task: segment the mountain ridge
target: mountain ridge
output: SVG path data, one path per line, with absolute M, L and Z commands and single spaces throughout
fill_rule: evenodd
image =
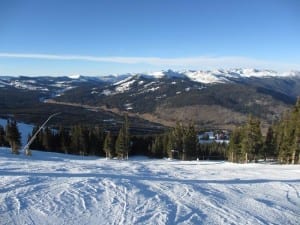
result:
M 101 77 L 91 77 L 79 75 L 70 77 L 66 76 L 58 77 L 0 77 L 0 92 L 3 96 L 1 104 L 3 112 L 11 112 L 15 109 L 21 110 L 25 107 L 30 107 L 34 104 L 38 104 L 43 107 L 52 101 L 60 104 L 50 104 L 53 108 L 71 105 L 79 109 L 82 105 L 82 113 L 94 107 L 101 109 L 110 113 L 105 116 L 106 121 L 113 111 L 119 116 L 126 112 L 133 116 L 168 126 L 172 126 L 178 121 L 186 122 L 193 121 L 199 126 L 228 128 L 243 123 L 249 114 L 259 117 L 267 125 L 280 117 L 282 113 L 295 103 L 296 99 L 300 94 L 300 72 L 296 71 L 281 73 L 270 70 L 244 69 L 234 69 L 230 70 L 200 71 L 189 70 L 179 71 L 168 70 L 152 73 L 134 73 L 119 75 L 113 75 Z M 28 104 L 28 95 L 34 96 L 34 100 Z M 12 111 L 7 110 L 8 106 Z M 21 93 L 16 95 L 17 91 Z

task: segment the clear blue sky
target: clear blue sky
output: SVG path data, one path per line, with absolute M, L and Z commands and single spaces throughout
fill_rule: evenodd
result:
M 146 72 L 164 69 L 208 69 L 242 67 L 253 67 L 280 70 L 300 69 L 300 0 L 97 0 L 0 0 L 0 75 L 66 75 L 73 74 L 96 75 L 131 72 Z

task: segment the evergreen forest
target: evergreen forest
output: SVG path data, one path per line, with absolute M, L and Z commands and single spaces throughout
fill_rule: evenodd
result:
M 177 122 L 175 127 L 162 134 L 154 135 L 130 135 L 130 126 L 127 115 L 124 116 L 124 121 L 118 132 L 107 130 L 100 126 L 86 126 L 82 124 L 69 127 L 65 127 L 61 126 L 55 129 L 50 127 L 46 127 L 40 131 L 30 146 L 33 149 L 86 156 L 100 156 L 108 158 L 128 159 L 129 155 L 145 155 L 150 157 L 161 158 L 165 157 L 182 160 L 226 160 L 237 163 L 257 162 L 262 160 L 267 161 L 274 161 L 284 164 L 296 164 L 300 163 L 300 99 L 298 99 L 295 106 L 284 114 L 282 118 L 269 127 L 265 136 L 262 135 L 261 126 L 261 121 L 250 114 L 247 121 L 244 125 L 237 127 L 231 132 L 229 144 L 215 142 L 204 144 L 199 142 L 198 132 L 192 122 L 186 126 L 179 122 Z M 10 146 L 13 154 L 19 154 L 21 146 L 21 136 L 15 120 L 8 120 L 5 127 L 0 126 L 0 146 Z M 29 136 L 28 141 L 35 133 L 39 127 L 35 127 Z

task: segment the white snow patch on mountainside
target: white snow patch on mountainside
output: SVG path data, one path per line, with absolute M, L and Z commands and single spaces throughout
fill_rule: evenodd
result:
M 203 84 L 212 84 L 232 82 L 236 79 L 255 77 L 261 78 L 266 77 L 275 77 L 300 76 L 299 72 L 295 71 L 287 73 L 279 73 L 275 71 L 269 70 L 245 69 L 234 69 L 228 70 L 218 69 L 220 70 L 206 71 L 196 71 L 192 70 L 176 71 L 169 70 L 165 71 L 154 72 L 145 74 L 126 74 L 126 76 L 122 75 L 119 77 L 124 77 L 113 84 L 114 88 L 114 91 L 108 90 L 104 90 L 101 94 L 108 95 L 113 95 L 119 93 L 123 93 L 131 90 L 132 86 L 136 81 L 139 86 L 144 85 L 144 90 L 139 88 L 134 95 L 136 95 L 158 90 L 159 86 L 156 85 L 156 82 L 162 82 L 161 79 L 178 79 L 172 81 L 171 84 L 176 85 L 179 79 L 182 81 L 186 79 Z M 182 93 L 180 90 L 176 94 Z
M 189 78 L 194 81 L 197 82 L 208 84 L 209 83 L 222 83 L 228 81 L 228 80 L 218 76 L 217 74 L 200 71 L 186 71 L 184 74 Z
M 79 74 L 75 74 L 67 76 L 71 79 L 77 79 L 81 78 L 81 75 Z
M 229 82 L 228 78 L 238 78 L 261 77 L 277 77 L 296 76 L 300 75 L 299 71 L 295 71 L 280 73 L 275 71 L 269 70 L 247 69 L 237 69 L 225 70 L 219 69 L 221 70 L 205 71 L 196 71 L 192 70 L 178 71 L 171 71 L 173 70 L 164 71 L 149 73 L 147 75 L 154 78 L 164 78 L 162 77 L 171 78 L 188 78 L 193 81 L 207 84 L 212 83 L 220 83 Z
M 125 92 L 125 91 L 129 90 L 131 85 L 137 81 L 135 80 L 127 80 L 126 78 L 126 81 L 122 83 L 119 82 L 117 83 L 118 85 L 115 89 L 116 92 L 121 93 Z
M 219 161 L 183 161 L 161 160 L 142 158 L 131 158 L 127 161 L 109 160 L 93 157 L 83 157 L 33 151 L 33 156 L 29 157 L 12 155 L 8 148 L 0 148 L 0 202 L 0 224 L 31 224 L 35 225 L 60 224 L 121 224 L 125 225 L 140 224 L 154 224 L 159 225 L 172 224 L 230 224 L 234 225 L 247 224 L 281 224 L 290 225 L 299 224 L 300 204 L 300 165 L 239 164 L 235 164 Z
M 163 78 L 165 75 L 163 71 L 159 71 L 157 72 L 153 72 L 148 74 L 148 75 L 153 77 L 156 78 Z

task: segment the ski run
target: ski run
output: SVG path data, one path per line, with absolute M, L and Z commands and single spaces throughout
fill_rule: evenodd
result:
M 155 225 L 170 224 L 264 224 L 293 225 L 300 224 L 300 165 L 252 164 L 236 164 L 220 161 L 184 161 L 161 159 L 150 159 L 143 157 L 133 157 L 126 161 L 114 160 L 107 160 L 103 158 L 74 156 L 52 153 L 33 151 L 33 157 L 26 157 L 22 155 L 12 155 L 9 148 L 0 148 L 0 225 L 15 224 L 29 225 L 59 224 L 57 225 L 114 224 L 151 224 Z

